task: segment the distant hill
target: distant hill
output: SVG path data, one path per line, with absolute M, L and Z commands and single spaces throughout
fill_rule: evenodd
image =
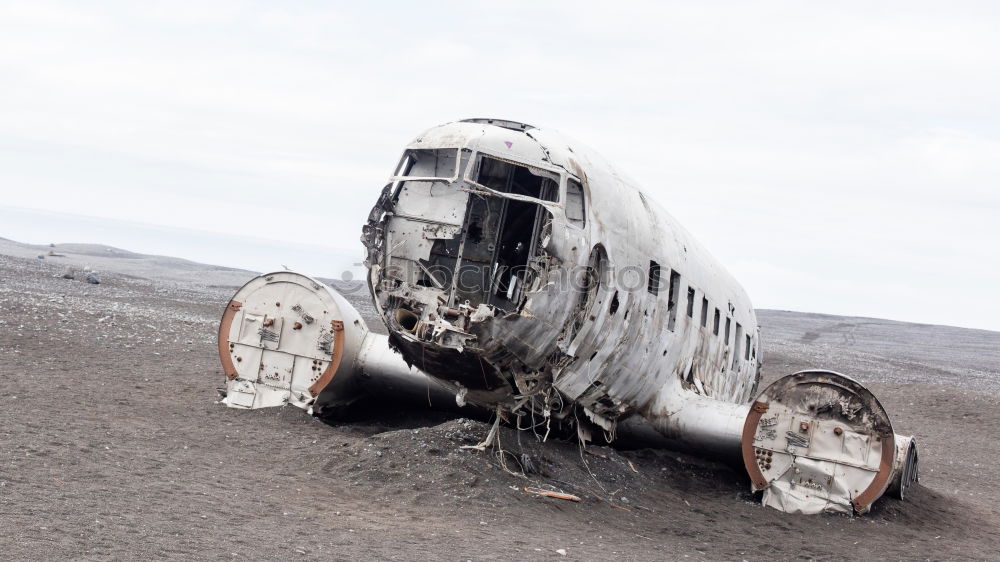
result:
M 848 366 L 854 361 L 884 364 L 885 370 L 895 378 L 904 377 L 907 363 L 916 363 L 940 369 L 943 382 L 952 377 L 970 378 L 991 386 L 1000 385 L 1000 332 L 904 322 L 872 318 L 848 317 L 815 313 L 760 309 L 757 313 L 762 333 L 766 361 L 782 360 L 774 351 L 794 350 L 804 357 L 815 357 L 815 365 L 851 374 Z M 0 254 L 36 260 L 40 254 L 47 263 L 82 269 L 88 266 L 99 271 L 149 279 L 207 286 L 237 288 L 259 273 L 251 271 L 200 263 L 175 257 L 141 254 L 101 244 L 81 244 L 31 245 L 0 238 Z M 320 277 L 321 281 L 342 292 L 362 314 L 373 330 L 383 332 L 384 328 L 378 318 L 363 279 L 347 281 Z
M 255 276 L 256 272 L 195 262 L 175 257 L 141 254 L 105 245 L 72 243 L 49 245 L 33 245 L 0 238 L 0 254 L 24 258 L 36 259 L 40 256 L 49 262 L 80 270 L 86 267 L 102 272 L 113 272 L 135 277 L 182 282 L 204 285 L 239 286 Z

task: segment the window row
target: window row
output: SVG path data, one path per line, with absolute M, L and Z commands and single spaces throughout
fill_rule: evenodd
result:
M 735 337 L 731 339 L 732 318 L 726 314 L 724 328 L 724 342 L 727 347 L 734 346 L 732 369 L 736 368 L 741 355 L 746 362 L 756 358 L 756 350 L 752 336 L 744 333 L 743 325 L 736 321 Z M 681 274 L 671 269 L 669 273 L 668 298 L 668 330 L 675 331 L 677 307 L 681 281 Z M 719 308 L 715 307 L 713 311 L 707 296 L 702 293 L 700 313 L 700 325 L 703 329 L 708 327 L 709 319 L 711 313 L 713 335 L 719 336 L 722 314 Z M 649 266 L 647 291 L 654 296 L 659 294 L 662 284 L 662 269 L 659 263 L 651 260 Z M 695 287 L 688 285 L 687 290 L 686 313 L 693 326 L 697 301 L 697 291 Z

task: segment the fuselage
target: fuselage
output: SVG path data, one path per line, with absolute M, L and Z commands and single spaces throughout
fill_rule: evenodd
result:
M 602 428 L 610 441 L 621 428 L 637 437 L 653 428 L 670 442 L 691 451 L 741 463 L 764 504 L 791 513 L 864 513 L 889 488 L 902 497 L 918 478 L 916 439 L 896 434 L 886 411 L 869 389 L 849 377 L 829 370 L 801 371 L 776 380 L 758 394 L 760 343 L 755 313 L 743 289 L 664 209 L 594 152 L 551 131 L 507 121 L 476 119 L 434 127 L 410 143 L 363 229 L 371 294 L 390 334 L 371 333 L 360 314 L 334 289 L 305 275 L 285 271 L 261 275 L 240 288 L 227 305 L 219 327 L 219 352 L 226 378 L 225 403 L 233 408 L 254 409 L 292 404 L 324 417 L 338 417 L 368 399 L 416 398 L 429 407 L 473 404 L 497 411 L 494 427 L 477 448 L 492 446 L 501 420 L 537 433 L 575 429 L 582 443 Z
M 740 285 L 683 227 L 634 183 L 589 149 L 552 131 L 504 121 L 482 119 L 451 123 L 428 130 L 410 143 L 364 229 L 370 285 L 375 302 L 390 332 L 390 341 L 408 362 L 451 387 L 465 400 L 514 412 L 565 418 L 578 406 L 595 424 L 610 430 L 617 420 L 636 414 L 663 417 L 693 398 L 743 404 L 749 400 L 759 378 L 760 353 L 758 328 L 753 307 Z

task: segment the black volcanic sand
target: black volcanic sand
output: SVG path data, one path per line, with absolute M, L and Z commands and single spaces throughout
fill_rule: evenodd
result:
M 47 250 L 4 241 L 0 258 L 0 550 L 5 559 L 445 559 L 667 559 L 1000 559 L 1000 479 L 997 474 L 1000 426 L 1000 333 L 788 312 L 762 311 L 766 382 L 803 368 L 827 367 L 861 379 L 881 398 L 898 431 L 918 436 L 923 480 L 907 502 L 885 497 L 865 517 L 787 515 L 757 504 L 740 472 L 693 456 L 655 449 L 623 450 L 592 446 L 586 455 L 570 441 L 539 443 L 531 433 L 500 432 L 504 455 L 461 448 L 483 439 L 489 425 L 456 414 L 397 409 L 371 410 L 337 425 L 324 424 L 291 407 L 253 412 L 230 410 L 217 403 L 222 377 L 216 354 L 215 326 L 237 283 L 253 274 L 187 263 L 179 273 L 176 260 L 121 253 L 129 267 L 115 268 L 114 252 L 90 246 L 41 260 L 32 256 Z M 102 284 L 60 278 L 68 263 L 78 267 L 100 255 Z M 526 485 L 580 495 L 580 503 L 534 496 L 522 491 Z M 528 478 L 512 474 L 526 458 L 538 471 Z M 370 317 L 366 292 L 351 297 Z

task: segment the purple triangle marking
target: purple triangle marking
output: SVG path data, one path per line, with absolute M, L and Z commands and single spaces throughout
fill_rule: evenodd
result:
M 504 143 L 507 147 L 508 148 L 512 148 L 512 142 L 508 141 L 504 141 Z

